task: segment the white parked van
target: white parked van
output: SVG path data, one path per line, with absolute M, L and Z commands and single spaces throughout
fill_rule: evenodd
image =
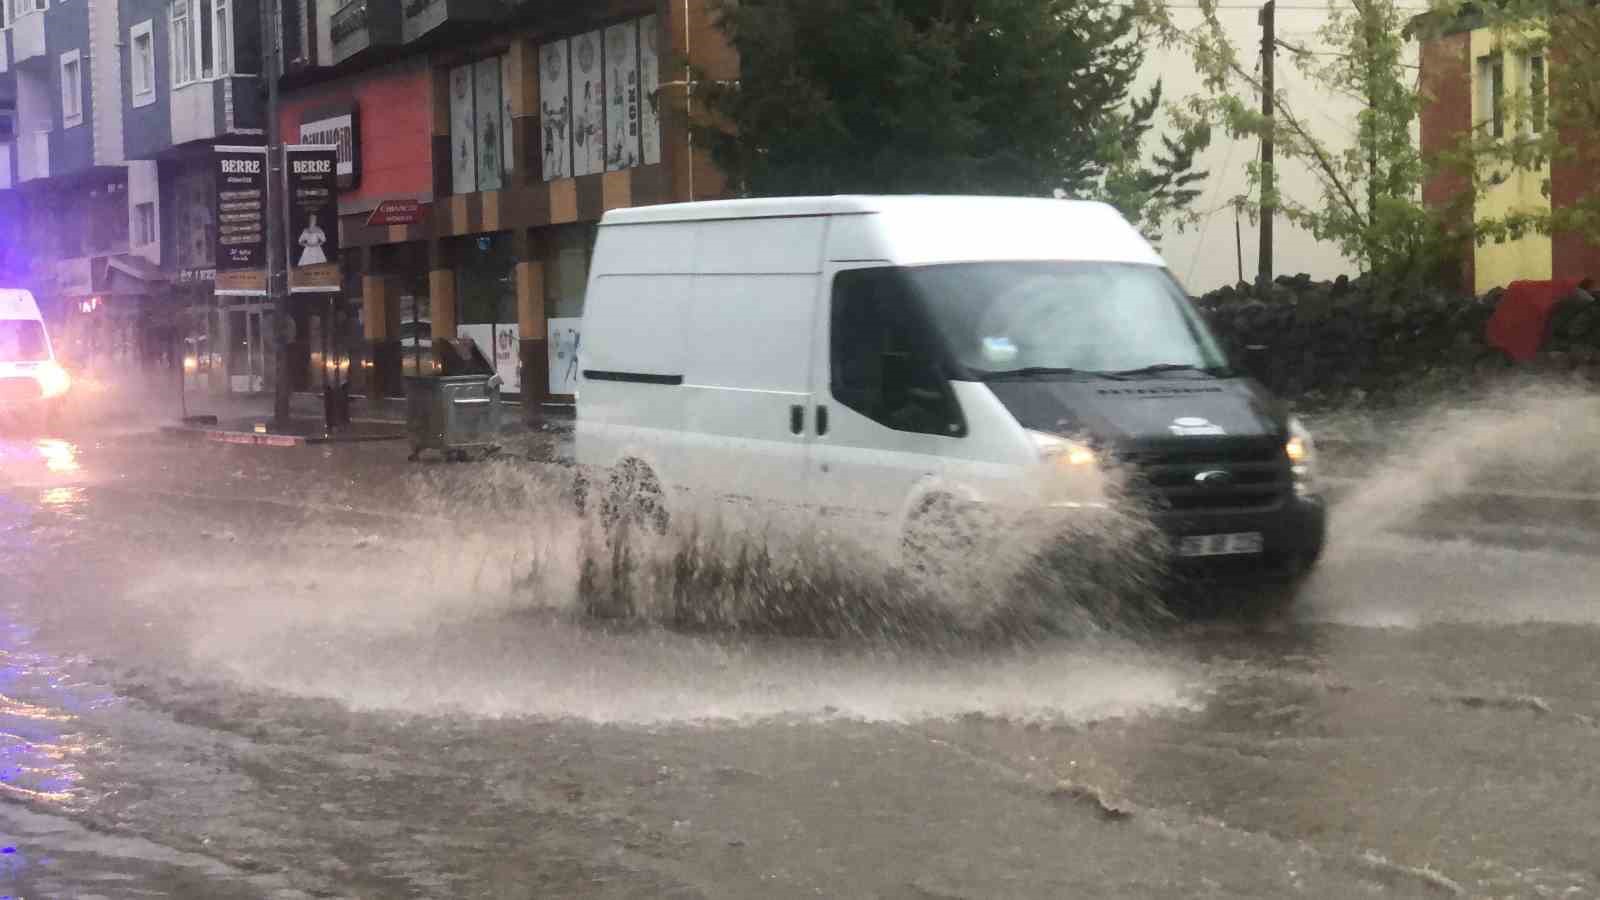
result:
M 56 361 L 44 321 L 34 297 L 26 290 L 0 288 L 0 412 L 44 409 L 67 394 L 72 384 L 69 375 Z
M 585 306 L 576 443 L 578 464 L 612 471 L 599 490 L 644 494 L 670 511 L 679 490 L 841 511 L 903 535 L 925 511 L 968 503 L 1080 509 L 1103 500 L 1093 473 L 1112 461 L 1130 467 L 1180 559 L 1221 570 L 1295 575 L 1306 571 L 1322 551 L 1326 515 L 1312 479 L 1312 442 L 1279 402 L 1233 368 L 1152 247 L 1114 209 L 1101 204 L 1051 200 L 950 197 L 836 197 L 747 200 L 657 206 L 611 211 L 601 221 Z

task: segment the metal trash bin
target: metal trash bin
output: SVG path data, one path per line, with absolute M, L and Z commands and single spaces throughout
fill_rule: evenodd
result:
M 502 407 L 500 393 L 501 381 L 475 346 L 467 342 L 436 342 L 435 349 L 443 374 L 427 376 L 409 376 L 405 378 L 408 409 L 407 421 L 412 443 L 411 459 L 416 461 L 424 450 L 437 450 L 450 460 L 465 460 L 473 450 L 488 455 L 497 451 Z

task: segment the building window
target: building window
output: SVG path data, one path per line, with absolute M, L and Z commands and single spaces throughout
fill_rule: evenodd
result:
M 62 54 L 60 58 L 60 69 L 62 104 L 62 119 L 64 128 L 71 128 L 83 123 L 82 95 L 83 89 L 80 51 L 74 50 Z
M 1503 137 L 1505 128 L 1504 119 L 1504 61 L 1500 54 L 1479 58 L 1480 111 L 1482 124 L 1487 127 L 1493 137 Z
M 155 78 L 152 23 L 148 20 L 130 28 L 130 75 L 133 92 L 133 106 L 145 106 L 154 102 Z
M 4 16 L 4 25 L 8 27 L 22 17 L 31 13 L 44 11 L 48 6 L 48 0 L 4 0 L 3 6 Z
M 1541 55 L 1531 55 L 1527 60 L 1528 82 L 1528 90 L 1530 101 L 1530 126 L 1533 133 L 1537 134 L 1545 131 L 1547 114 L 1545 58 Z
M 229 0 L 214 0 L 214 33 L 216 73 L 220 76 L 232 74 L 231 30 L 229 23 Z
M 195 18 L 198 27 L 197 46 L 199 51 L 198 70 L 203 78 L 212 78 L 216 75 L 214 62 L 215 26 L 212 0 L 199 0 Z
M 184 85 L 194 80 L 193 43 L 189 10 L 192 0 L 174 0 L 171 6 L 171 38 L 172 76 L 174 85 Z
M 135 238 L 136 245 L 143 246 L 155 243 L 157 239 L 156 231 L 157 227 L 155 204 L 152 202 L 138 203 L 135 208 L 136 221 Z

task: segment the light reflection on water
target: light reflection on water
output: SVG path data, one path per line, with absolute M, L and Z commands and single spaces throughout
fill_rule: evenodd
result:
M 35 449 L 44 461 L 48 470 L 53 473 L 62 474 L 75 473 L 81 469 L 76 446 L 66 441 L 58 439 L 39 439 L 35 445 Z

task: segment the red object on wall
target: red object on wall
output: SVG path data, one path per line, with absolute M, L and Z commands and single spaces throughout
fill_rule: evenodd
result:
M 281 102 L 280 126 L 286 142 L 298 142 L 301 123 L 315 120 L 330 106 L 354 102 L 359 120 L 360 182 L 354 190 L 340 193 L 341 204 L 370 207 L 372 202 L 399 196 L 430 197 L 433 187 L 431 89 L 426 67 L 388 68 L 300 91 Z
M 1579 279 L 1562 279 L 1550 281 L 1515 281 L 1508 286 L 1488 324 L 1486 334 L 1488 343 L 1504 352 L 1517 362 L 1527 362 L 1535 357 L 1546 336 L 1551 312 L 1559 302 L 1572 296 L 1579 286 Z

